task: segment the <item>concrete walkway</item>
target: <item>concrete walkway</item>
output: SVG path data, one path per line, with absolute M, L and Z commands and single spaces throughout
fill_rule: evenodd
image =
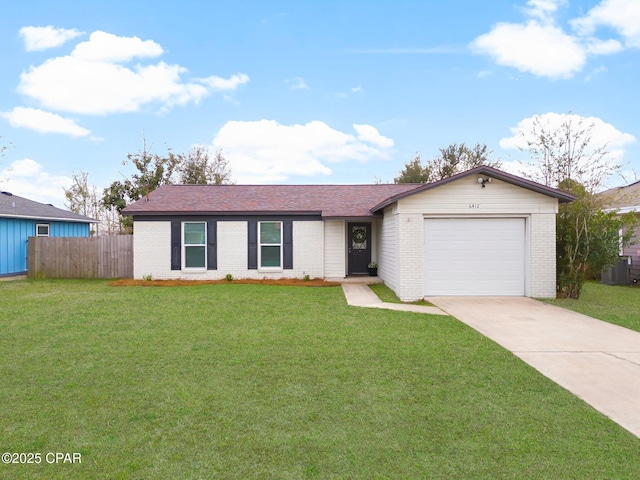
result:
M 528 298 L 518 297 L 429 297 L 427 300 L 501 345 L 549 378 L 568 390 L 640 438 L 640 333 L 583 315 Z
M 364 283 L 343 283 L 342 287 L 348 304 L 352 306 L 387 309 L 439 315 L 448 315 L 436 307 L 407 304 L 399 304 L 382 302 L 376 294 Z

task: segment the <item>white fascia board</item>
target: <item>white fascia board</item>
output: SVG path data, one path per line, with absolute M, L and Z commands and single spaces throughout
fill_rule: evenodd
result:
M 67 218 L 49 217 L 36 216 L 20 215 L 0 214 L 0 218 L 6 218 L 27 219 L 31 220 L 54 221 L 58 221 L 80 223 L 98 223 L 98 221 L 96 220 L 71 219 Z

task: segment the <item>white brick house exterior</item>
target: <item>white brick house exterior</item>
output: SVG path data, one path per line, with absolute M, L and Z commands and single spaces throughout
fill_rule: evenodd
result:
M 516 247 L 517 283 L 521 283 L 515 294 L 537 297 L 555 297 L 555 218 L 559 202 L 572 201 L 571 195 L 486 167 L 481 167 L 440 182 L 425 185 L 257 186 L 164 186 L 151 193 L 148 201 L 141 199 L 123 212 L 134 216 L 134 278 L 150 275 L 158 279 L 222 279 L 229 273 L 235 278 L 303 278 L 341 278 L 365 272 L 369 261 L 378 262 L 378 276 L 405 301 L 412 301 L 430 294 L 432 264 L 426 249 L 434 248 L 425 235 L 431 220 L 449 219 L 459 227 L 471 226 L 469 238 L 444 238 L 444 243 L 451 243 L 454 258 L 457 252 L 465 253 L 466 259 L 455 264 L 455 275 L 468 280 L 472 274 L 478 276 L 477 285 L 498 279 L 508 264 L 501 261 L 500 245 L 491 253 L 486 253 L 473 232 L 487 220 L 504 219 L 516 226 L 517 236 L 510 243 Z M 464 290 L 457 291 L 455 283 L 445 294 L 474 294 L 475 276 Z M 484 229 L 490 243 L 500 243 L 501 232 Z M 484 187 L 478 183 L 478 178 L 492 178 Z M 498 285 L 497 290 L 482 294 L 501 294 Z M 489 269 L 487 281 L 481 276 Z

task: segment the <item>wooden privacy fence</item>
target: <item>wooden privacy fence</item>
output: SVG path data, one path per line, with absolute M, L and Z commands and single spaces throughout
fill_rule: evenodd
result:
M 28 276 L 35 278 L 133 278 L 133 235 L 119 235 L 117 236 L 89 237 L 29 237 L 27 257 L 28 269 Z

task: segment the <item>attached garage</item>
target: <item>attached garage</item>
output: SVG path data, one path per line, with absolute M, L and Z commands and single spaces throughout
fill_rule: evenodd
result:
M 459 295 L 488 295 L 521 296 L 525 295 L 526 271 L 525 243 L 526 239 L 526 226 L 524 218 L 426 218 L 424 222 L 424 284 L 426 296 Z
M 378 275 L 403 301 L 413 301 L 427 296 L 454 295 L 501 295 L 541 297 L 554 297 L 556 280 L 555 223 L 559 203 L 570 202 L 575 197 L 563 192 L 490 167 L 482 166 L 430 184 L 326 185 L 163 185 L 141 200 L 127 207 L 123 213 L 134 216 L 134 275 L 138 278 L 151 274 L 157 278 L 219 279 L 230 273 L 236 278 L 340 277 L 364 273 L 370 263 L 376 263 Z M 189 248 L 200 253 L 201 260 L 197 265 L 181 262 Z M 207 234 L 194 237 L 184 234 L 187 225 Z M 267 237 L 256 234 L 261 226 L 272 229 Z M 271 253 L 267 263 L 263 252 Z
M 379 275 L 404 302 L 430 296 L 504 296 L 555 297 L 556 275 L 556 217 L 559 203 L 572 202 L 573 196 L 552 188 L 488 167 L 480 167 L 396 196 L 375 207 L 373 212 L 382 213 L 381 250 L 378 254 Z

